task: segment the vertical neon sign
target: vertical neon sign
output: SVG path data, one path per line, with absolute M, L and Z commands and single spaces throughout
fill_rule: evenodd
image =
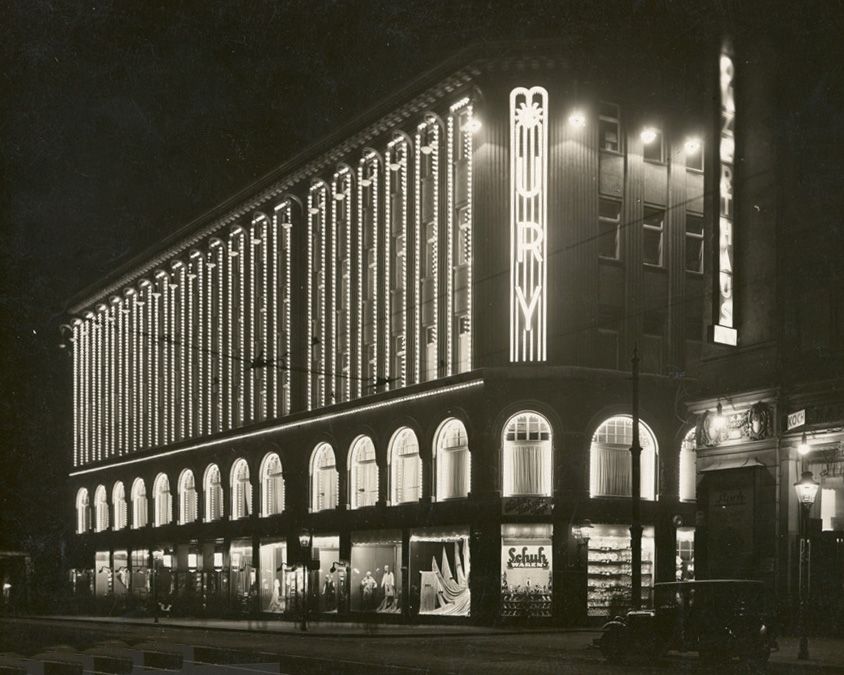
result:
M 510 96 L 511 238 L 510 362 L 531 361 L 544 361 L 546 357 L 547 202 L 548 140 L 547 120 L 548 94 L 543 87 L 519 88 L 512 89 Z
M 720 123 L 719 164 L 720 169 L 719 188 L 719 251 L 717 308 L 712 333 L 713 342 L 735 346 L 737 342 L 737 333 L 734 322 L 734 280 L 733 273 L 734 251 L 734 202 L 733 198 L 735 149 L 735 102 L 733 85 L 735 73 L 733 60 L 728 54 L 721 52 L 719 63 L 720 99 Z

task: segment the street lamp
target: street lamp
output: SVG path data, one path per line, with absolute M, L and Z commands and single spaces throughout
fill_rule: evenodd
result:
M 302 559 L 303 577 L 303 601 L 301 623 L 301 631 L 307 631 L 308 593 L 308 580 L 310 568 L 310 561 L 311 549 L 313 541 L 313 535 L 311 531 L 307 529 L 303 529 L 300 533 L 299 538 L 300 550 Z
M 811 553 L 810 542 L 807 530 L 809 513 L 814 502 L 819 488 L 819 483 L 815 481 L 810 471 L 803 471 L 801 479 L 794 484 L 795 490 L 801 511 L 801 516 L 799 525 L 800 533 L 799 564 L 799 602 L 798 625 L 800 635 L 798 659 L 805 660 L 809 658 L 806 625 L 806 607 L 810 585 L 808 574 Z

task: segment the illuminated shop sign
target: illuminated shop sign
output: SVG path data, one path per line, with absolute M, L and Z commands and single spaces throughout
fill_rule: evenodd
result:
M 734 203 L 733 196 L 734 192 L 735 118 L 734 78 L 735 74 L 733 59 L 727 54 L 722 52 L 719 63 L 720 83 L 721 120 L 719 152 L 720 178 L 719 183 L 719 269 L 717 314 L 711 337 L 714 342 L 735 346 L 737 342 L 737 332 L 734 326 Z
M 544 361 L 546 357 L 547 202 L 548 132 L 547 127 L 548 93 L 543 87 L 519 88 L 510 91 L 511 240 L 510 362 L 531 361 Z
M 507 568 L 511 569 L 516 568 L 548 568 L 550 563 L 548 558 L 545 554 L 545 546 L 522 546 L 521 548 L 511 547 L 508 551 L 508 555 Z

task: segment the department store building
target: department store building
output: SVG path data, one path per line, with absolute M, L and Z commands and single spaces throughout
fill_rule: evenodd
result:
M 72 300 L 74 435 L 66 512 L 77 517 L 70 578 L 79 602 L 128 605 L 159 602 L 174 614 L 300 616 L 305 597 L 312 616 L 375 620 L 496 622 L 510 619 L 583 624 L 631 603 L 631 357 L 638 348 L 642 456 L 643 596 L 655 582 L 695 577 L 695 527 L 707 518 L 696 502 L 707 473 L 736 468 L 708 457 L 716 432 L 727 442 L 774 437 L 776 425 L 766 392 L 732 400 L 731 421 L 721 422 L 718 396 L 690 398 L 688 387 L 710 358 L 722 359 L 743 340 L 733 314 L 733 228 L 740 220 L 741 174 L 754 158 L 741 139 L 742 74 L 730 43 L 719 37 L 685 49 L 686 60 L 620 47 L 596 53 L 544 44 L 502 46 L 494 52 L 469 50 L 411 83 L 360 121 L 310 148 Z M 741 426 L 753 410 L 764 425 Z

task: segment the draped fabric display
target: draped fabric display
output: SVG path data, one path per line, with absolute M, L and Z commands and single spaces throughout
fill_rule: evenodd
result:
M 592 440 L 590 458 L 590 496 L 627 497 L 631 496 L 631 460 L 630 447 L 632 443 L 632 418 L 628 416 L 617 416 L 606 421 L 597 430 Z M 641 477 L 640 485 L 641 497 L 648 500 L 655 500 L 656 454 L 656 445 L 653 435 L 645 425 L 640 423 L 640 443 L 642 450 L 640 457 Z
M 114 574 L 113 581 L 113 591 L 116 596 L 124 596 L 128 593 L 129 589 L 130 580 L 128 551 L 124 550 L 117 550 L 112 553 Z
M 468 533 L 455 536 L 429 537 L 422 539 L 415 536 L 411 536 L 411 563 L 410 567 L 411 579 L 411 600 L 419 614 L 434 615 L 465 616 L 470 614 L 471 600 L 469 587 L 470 569 L 470 558 Z
M 260 560 L 261 582 L 260 592 L 261 610 L 266 612 L 283 613 L 287 605 L 287 595 L 285 591 L 285 567 L 287 562 L 286 547 L 286 541 L 279 541 L 275 542 L 262 543 L 260 547 Z
M 98 551 L 95 555 L 95 595 L 99 597 L 104 597 L 110 594 L 111 590 L 111 577 L 110 556 L 108 551 Z
M 444 544 L 441 559 L 441 567 L 437 563 L 436 558 L 432 558 L 431 566 L 437 582 L 436 601 L 436 606 L 426 613 L 438 615 L 469 615 L 471 599 L 468 582 L 469 558 L 468 538 L 461 542 L 453 541 L 454 555 L 456 570 L 452 573 Z M 461 562 L 461 543 L 465 558 L 465 562 Z
M 145 550 L 133 550 L 130 555 L 131 569 L 130 592 L 137 597 L 146 597 L 149 593 L 149 581 L 148 552 Z

